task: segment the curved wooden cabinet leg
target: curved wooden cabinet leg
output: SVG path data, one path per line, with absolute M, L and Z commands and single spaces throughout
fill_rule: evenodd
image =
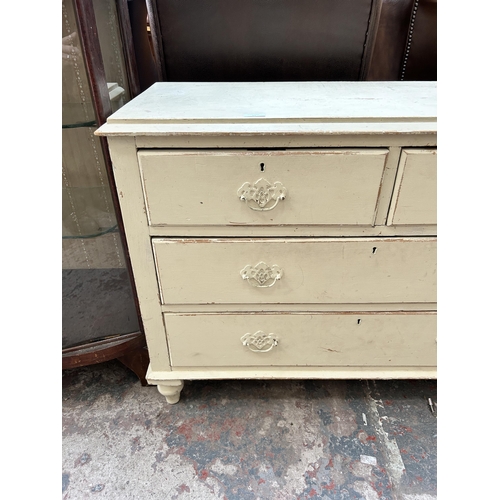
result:
M 166 397 L 166 401 L 170 404 L 176 404 L 180 398 L 180 394 L 182 390 L 184 385 L 184 381 L 180 380 L 173 380 L 167 381 L 161 383 L 157 385 L 158 390 L 162 395 Z
M 149 385 L 146 379 L 146 375 L 150 360 L 148 350 L 144 346 L 116 359 L 136 374 L 140 381 L 142 386 L 147 386 Z

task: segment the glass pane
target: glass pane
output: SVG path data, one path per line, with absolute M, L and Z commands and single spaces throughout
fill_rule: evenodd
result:
M 110 92 L 112 108 L 114 112 L 122 105 L 130 100 L 130 95 L 122 44 L 119 27 L 116 5 L 116 0 L 93 0 L 93 4 L 96 17 L 100 48 L 101 50 L 106 78 Z
M 74 5 L 71 0 L 62 0 L 62 36 L 63 40 L 62 69 L 62 192 L 63 348 L 105 337 L 139 331 L 138 320 L 112 198 L 101 141 L 94 135 L 97 125 L 91 91 L 76 21 Z M 128 89 L 124 75 L 121 81 L 117 78 L 108 85 L 114 107 L 122 105 L 127 97 Z M 99 0 L 95 3 L 105 4 L 105 0 Z M 118 33 L 115 15 L 114 27 Z M 123 75 L 123 58 L 120 66 Z M 120 76 L 119 70 L 114 76 Z

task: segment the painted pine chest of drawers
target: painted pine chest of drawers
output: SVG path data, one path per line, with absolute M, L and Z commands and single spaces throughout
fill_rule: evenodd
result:
M 158 83 L 117 111 L 97 133 L 108 138 L 114 174 L 150 357 L 148 379 L 170 403 L 177 403 L 185 380 L 241 378 L 436 378 L 436 256 L 437 232 L 436 199 L 437 158 L 435 82 L 350 82 L 178 83 Z

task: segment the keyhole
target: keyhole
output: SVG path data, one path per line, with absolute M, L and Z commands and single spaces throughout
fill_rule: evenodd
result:
M 361 319 L 358 319 L 357 322 L 358 326 L 361 322 Z
M 373 247 L 372 252 L 372 254 L 375 254 L 377 250 L 377 247 Z
M 264 172 L 265 168 L 265 164 L 264 163 L 260 163 L 260 166 L 261 172 Z

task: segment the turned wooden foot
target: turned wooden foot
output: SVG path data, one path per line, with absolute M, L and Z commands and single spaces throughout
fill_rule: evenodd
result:
M 184 382 L 181 380 L 172 380 L 170 381 L 166 381 L 161 383 L 157 385 L 158 390 L 164 397 L 165 395 L 166 401 L 170 404 L 175 404 L 179 401 L 181 392 L 184 385 Z

